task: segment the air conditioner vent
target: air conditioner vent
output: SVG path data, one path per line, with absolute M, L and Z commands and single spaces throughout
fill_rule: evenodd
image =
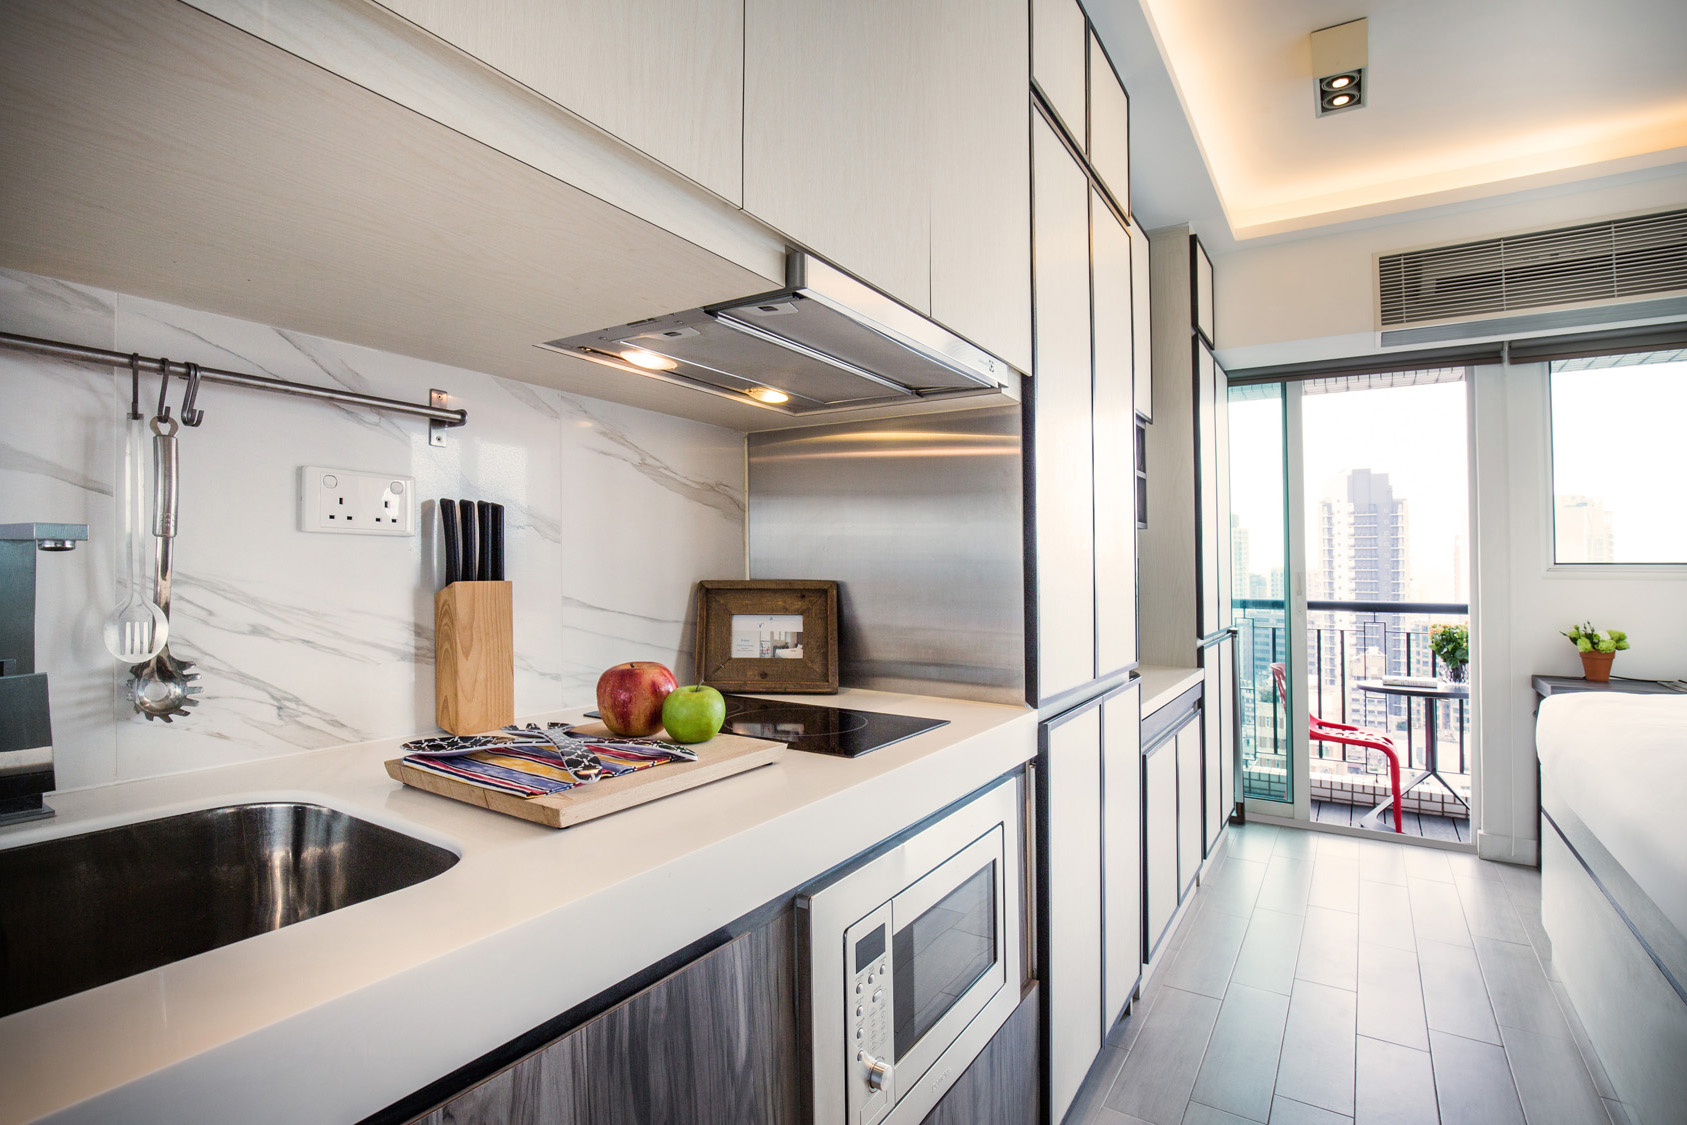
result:
M 1619 301 L 1639 296 L 1687 289 L 1687 209 L 1385 256 L 1379 262 L 1380 324 L 1385 327 L 1446 321 L 1518 310 L 1601 301 Z

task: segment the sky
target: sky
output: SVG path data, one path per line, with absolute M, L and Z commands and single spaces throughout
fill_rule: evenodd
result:
M 1552 419 L 1554 443 L 1554 487 L 1556 494 L 1586 495 L 1602 501 L 1613 514 L 1613 546 L 1616 562 L 1687 563 L 1687 456 L 1681 427 L 1687 416 L 1687 361 L 1574 371 L 1555 371 L 1552 376 Z
M 1455 536 L 1468 537 L 1468 494 L 1466 388 L 1463 381 L 1419 386 L 1303 396 L 1303 434 L 1308 534 L 1316 535 L 1318 502 L 1344 496 L 1343 474 L 1350 469 L 1366 468 L 1389 475 L 1396 497 L 1408 501 L 1410 596 L 1412 600 L 1457 601 L 1453 575 Z M 1230 403 L 1232 510 L 1250 533 L 1251 569 L 1262 574 L 1281 561 L 1283 491 L 1280 471 L 1265 471 L 1281 464 L 1281 406 L 1276 400 L 1245 400 Z

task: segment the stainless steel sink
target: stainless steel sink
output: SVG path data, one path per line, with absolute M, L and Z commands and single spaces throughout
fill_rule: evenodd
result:
M 0 1017 L 414 885 L 448 870 L 459 858 L 448 850 L 320 805 L 258 802 L 198 811 L 0 851 Z

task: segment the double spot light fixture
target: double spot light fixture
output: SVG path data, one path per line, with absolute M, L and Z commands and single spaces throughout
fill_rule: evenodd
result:
M 1316 115 L 1321 117 L 1340 112 L 1361 108 L 1366 104 L 1365 83 L 1368 54 L 1367 22 L 1364 18 L 1314 32 L 1311 36 L 1312 67 L 1315 78 Z

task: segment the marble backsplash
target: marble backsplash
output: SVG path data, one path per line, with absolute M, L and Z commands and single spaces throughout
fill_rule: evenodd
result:
M 624 659 L 656 659 L 689 674 L 694 581 L 744 575 L 744 441 L 732 431 L 478 373 L 28 274 L 0 270 L 0 329 L 418 401 L 439 386 L 470 420 L 434 449 L 421 421 L 215 385 L 202 388 L 203 426 L 181 431 L 181 512 L 171 646 L 203 672 L 201 706 L 170 725 L 143 720 L 124 697 L 125 671 L 105 652 L 100 626 L 117 599 L 120 531 L 115 501 L 130 377 L 120 372 L 0 350 L 0 522 L 80 522 L 89 526 L 89 542 L 73 552 L 38 557 L 37 668 L 50 674 L 59 789 L 76 788 L 433 729 L 432 600 L 442 568 L 432 498 L 483 497 L 507 504 L 508 572 L 515 590 L 516 708 L 519 715 L 587 703 L 601 669 Z M 298 531 L 297 474 L 307 464 L 414 477 L 422 508 L 413 539 L 312 534 Z M 143 376 L 143 397 L 156 402 L 158 378 Z

